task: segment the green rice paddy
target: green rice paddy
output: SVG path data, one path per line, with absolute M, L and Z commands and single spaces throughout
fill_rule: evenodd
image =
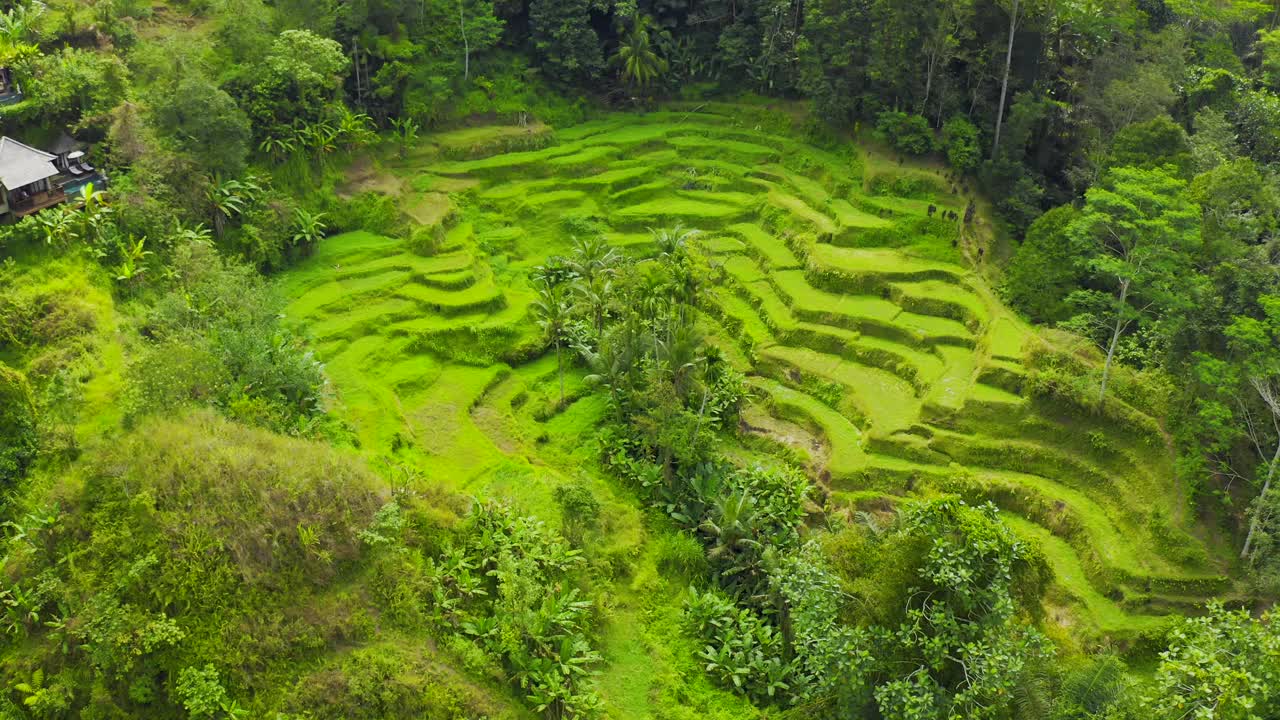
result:
M 790 137 L 739 126 L 730 107 L 713 112 L 620 115 L 556 131 L 541 148 L 501 151 L 515 133 L 508 128 L 431 138 L 407 160 L 386 160 L 387 172 L 450 180 L 457 213 L 440 221 L 447 251 L 424 258 L 396 240 L 359 232 L 333 237 L 280 282 L 291 319 L 315 337 L 333 383 L 334 403 L 364 451 L 417 469 L 424 481 L 480 497 L 500 497 L 555 521 L 551 491 L 565 482 L 587 482 L 609 508 L 616 551 L 634 559 L 652 556 L 638 503 L 598 472 L 592 438 L 608 408 L 571 369 L 561 410 L 554 353 L 545 353 L 530 308 L 529 272 L 549 256 L 568 251 L 576 227 L 595 226 L 624 253 L 644 256 L 648 229 L 680 225 L 699 231 L 718 286 L 706 302 L 706 324 L 751 381 L 747 426 L 770 446 L 799 448 L 815 484 L 826 485 L 833 503 L 859 504 L 948 491 L 997 503 L 1020 535 L 1039 546 L 1055 573 L 1055 618 L 1082 636 L 1129 638 L 1158 625 L 1182 601 L 1230 592 L 1220 567 L 1182 519 L 1187 502 L 1161 438 L 1150 438 L 1151 421 L 1109 437 L 1113 447 L 1104 453 L 1086 442 L 1092 420 L 1046 412 L 1020 393 L 1031 329 L 1005 309 L 947 240 L 873 248 L 841 241 L 849 232 L 901 233 L 926 214 L 927 201 L 868 195 L 859 149 L 844 155 Z M 620 716 L 651 690 L 625 668 L 657 664 L 651 678 L 677 677 L 687 661 L 654 637 L 664 616 L 639 598 L 653 590 L 619 578 L 619 605 L 605 638 L 605 655 L 620 665 L 605 671 L 605 696 Z M 1154 537 L 1161 521 L 1169 527 L 1192 552 L 1172 552 Z M 651 630 L 640 637 L 617 629 L 629 621 Z M 653 566 L 641 563 L 636 575 L 655 583 Z M 936 204 L 962 208 L 965 198 L 946 196 Z M 717 692 L 692 678 L 698 693 Z

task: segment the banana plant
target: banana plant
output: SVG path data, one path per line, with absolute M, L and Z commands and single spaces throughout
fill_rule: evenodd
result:
M 372 128 L 373 122 L 368 114 L 353 112 L 343 106 L 336 130 L 336 135 L 341 141 L 346 150 L 351 151 L 371 144 L 376 137 Z
M 143 261 L 153 253 L 145 249 L 146 237 L 135 237 L 130 235 L 128 240 L 116 240 L 121 256 L 121 261 L 115 268 L 117 281 L 131 283 L 144 274 L 146 269 L 143 265 Z
M 398 153 L 402 159 L 407 157 L 409 147 L 416 142 L 421 127 L 419 123 L 411 118 L 396 118 L 391 121 L 392 126 L 395 131 L 398 141 L 399 148 Z
M 62 205 L 44 211 L 29 217 L 27 221 L 33 223 L 38 229 L 47 245 L 59 244 L 64 246 L 81 239 L 80 225 L 74 216 L 74 210 L 68 206 Z
M 254 202 L 263 189 L 253 178 L 242 180 L 231 179 L 220 181 L 215 181 L 207 191 L 207 197 L 212 215 L 215 234 L 220 238 L 224 237 L 227 224 L 232 220 L 240 216 Z
M 324 238 L 327 228 L 325 221 L 325 214 L 321 212 L 311 213 L 299 208 L 295 212 L 294 231 L 290 239 L 295 246 L 311 247 L 317 244 Z
M 290 154 L 296 151 L 298 146 L 297 142 L 294 138 L 278 137 L 268 137 L 261 141 L 258 146 L 259 150 L 267 154 L 277 164 L 284 162 Z

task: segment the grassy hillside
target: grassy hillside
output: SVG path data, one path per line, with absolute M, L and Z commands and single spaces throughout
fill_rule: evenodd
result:
M 653 229 L 696 229 L 692 260 L 705 279 L 692 316 L 708 344 L 745 378 L 746 398 L 734 425 L 709 435 L 716 453 L 744 471 L 802 469 L 811 489 L 799 514 L 870 620 L 891 625 L 910 586 L 919 538 L 882 534 L 905 499 L 954 495 L 999 507 L 999 517 L 1051 572 L 1039 626 L 1068 653 L 1118 650 L 1142 666 L 1177 616 L 1200 613 L 1209 598 L 1236 598 L 1231 566 L 1189 512 L 1187 490 L 1176 481 L 1159 393 L 1125 370 L 1105 406 L 1093 401 L 1096 353 L 1068 334 L 1035 332 L 1003 306 L 984 277 L 990 225 L 961 221 L 971 199 L 938 168 L 901 161 L 874 146 L 810 144 L 784 117 L 744 106 L 615 115 L 570 128 L 482 126 L 428 136 L 402 153 L 392 146 L 353 162 L 336 190 L 357 205 L 370 193 L 387 196 L 402 215 L 395 238 L 358 230 L 323 239 L 304 260 L 273 278 L 274 299 L 251 269 L 222 262 L 208 242 L 175 249 L 168 292 L 157 297 L 110 293 L 111 280 L 87 255 L 32 243 L 4 271 L 4 362 L 38 388 L 43 460 L 15 498 L 3 565 L 12 575 L 4 627 L 16 641 L 0 670 L 23 685 L 9 697 L 53 718 L 82 706 L 194 716 L 206 699 L 224 716 L 267 710 L 283 718 L 524 717 L 537 713 L 541 690 L 557 687 L 564 713 L 621 718 L 746 718 L 772 713 L 767 697 L 750 700 L 712 672 L 711 641 L 691 629 L 691 618 L 715 604 L 707 588 L 714 567 L 701 538 L 604 458 L 600 430 L 618 422 L 606 391 L 570 347 L 563 374 L 538 318 L 537 269 L 597 235 L 629 258 L 662 260 Z M 327 380 L 324 406 L 308 419 L 273 411 L 251 392 L 289 388 Z M 546 684 L 528 670 L 555 657 L 586 672 Z M 279 357 L 298 374 L 277 377 L 246 358 Z M 224 415 L 183 409 L 212 403 Z
M 824 151 L 777 127 L 767 131 L 730 106 L 615 116 L 547 134 L 546 128 L 479 127 L 431 137 L 402 157 L 390 154 L 360 168 L 348 190 L 393 189 L 406 213 L 424 223 L 415 243 L 355 232 L 330 239 L 279 284 L 290 299 L 287 316 L 314 336 L 335 388 L 339 413 L 350 422 L 364 452 L 410 462 L 427 479 L 464 493 L 501 498 L 542 517 L 556 517 L 553 489 L 583 476 L 610 507 L 609 551 L 638 560 L 639 568 L 616 580 L 619 622 L 640 621 L 652 642 L 610 633 L 605 637 L 605 696 L 618 716 L 644 716 L 640 684 L 662 687 L 661 673 L 643 682 L 626 670 L 635 663 L 680 663 L 660 629 L 670 608 L 634 593 L 650 581 L 653 537 L 627 493 L 597 475 L 591 437 L 606 407 L 573 370 L 568 381 L 569 402 L 558 408 L 554 355 L 539 355 L 541 334 L 530 312 L 530 269 L 570 247 L 573 236 L 596 232 L 633 257 L 653 252 L 648 229 L 678 225 L 696 230 L 719 285 L 703 304 L 702 326 L 749 377 L 752 392 L 742 428 L 751 447 L 799 461 L 829 496 L 829 512 L 882 511 L 903 497 L 949 492 L 998 504 L 1020 535 L 1039 546 L 1055 572 L 1050 619 L 1072 643 L 1139 638 L 1209 597 L 1231 594 L 1223 559 L 1213 557 L 1197 537 L 1184 489 L 1173 480 L 1171 456 L 1157 411 L 1118 399 L 1102 410 L 1071 402 L 1070 371 L 1095 362 L 1088 351 L 1037 334 L 1002 306 L 974 266 L 985 248 L 984 226 L 943 218 L 951 210 L 961 217 L 969 200 L 941 172 L 870 151 Z

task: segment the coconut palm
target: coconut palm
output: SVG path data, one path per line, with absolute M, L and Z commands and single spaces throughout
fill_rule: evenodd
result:
M 614 64 L 619 66 L 622 79 L 629 87 L 643 91 L 648 89 L 657 78 L 666 71 L 668 66 L 666 60 L 658 55 L 650 36 L 651 19 L 647 16 L 636 14 L 631 27 L 623 38 L 613 59 Z
M 698 526 L 709 542 L 707 557 L 720 567 L 720 575 L 728 585 L 737 585 L 746 580 L 758 570 L 762 543 L 757 539 L 760 534 L 756 516 L 755 499 L 748 493 L 742 490 L 735 490 L 716 499 L 711 509 L 711 515 Z
M 621 259 L 616 250 L 602 238 L 597 236 L 576 241 L 574 255 L 568 260 L 568 266 L 579 279 L 574 288 L 589 309 L 593 328 L 597 336 L 603 332 L 607 306 L 612 290 L 612 280 L 617 271 L 617 266 Z
M 560 405 L 563 406 L 565 399 L 565 387 L 562 354 L 563 334 L 572 310 L 572 305 L 565 296 L 564 287 L 544 279 L 538 287 L 538 297 L 532 306 L 544 334 L 552 340 L 556 351 L 560 388 Z

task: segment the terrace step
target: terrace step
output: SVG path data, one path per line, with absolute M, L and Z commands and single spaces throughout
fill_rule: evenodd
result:
M 882 369 L 865 365 L 836 356 L 808 349 L 778 345 L 760 350 L 761 359 L 804 374 L 840 384 L 845 390 L 860 416 L 867 419 L 871 431 L 877 434 L 885 434 L 908 428 L 919 415 L 920 401 L 911 385 L 895 375 Z

